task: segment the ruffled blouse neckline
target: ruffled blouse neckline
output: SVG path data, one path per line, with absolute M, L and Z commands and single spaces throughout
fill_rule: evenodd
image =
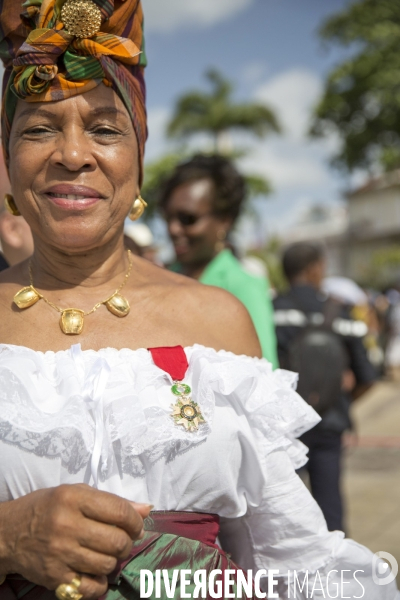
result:
M 134 349 L 124 347 L 119 349 L 111 346 L 106 346 L 97 350 L 91 349 L 82 349 L 81 343 L 72 344 L 69 348 L 55 351 L 51 350 L 43 351 L 33 349 L 27 346 L 14 344 L 0 343 L 0 353 L 3 348 L 8 349 L 17 353 L 32 353 L 44 357 L 56 357 L 71 353 L 74 348 L 79 348 L 79 351 L 82 356 L 91 354 L 106 355 L 112 355 L 116 356 L 121 354 L 125 354 L 148 356 L 151 360 L 151 354 L 148 349 L 143 347 Z M 252 357 L 242 354 L 236 354 L 230 351 L 224 350 L 216 350 L 211 347 L 196 343 L 190 346 L 185 346 L 184 351 L 190 353 L 195 350 L 201 350 L 207 353 L 234 358 L 239 358 L 246 361 L 254 361 L 270 365 L 270 364 L 265 358 Z

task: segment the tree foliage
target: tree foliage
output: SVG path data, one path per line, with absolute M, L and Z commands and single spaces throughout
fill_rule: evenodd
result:
M 199 133 L 206 133 L 211 135 L 214 141 L 215 151 L 223 154 L 229 146 L 226 141 L 228 132 L 234 129 L 249 132 L 260 138 L 271 132 L 279 132 L 280 128 L 274 112 L 269 108 L 262 104 L 250 102 L 242 103 L 235 103 L 232 98 L 233 90 L 233 85 L 216 70 L 209 70 L 205 75 L 211 86 L 211 92 L 196 90 L 184 94 L 177 102 L 173 116 L 168 128 L 169 137 L 184 138 Z
M 327 79 L 323 96 L 316 110 L 311 133 L 315 135 L 322 135 L 332 131 L 339 132 L 342 141 L 340 150 L 334 161 L 339 166 L 352 170 L 356 168 L 369 168 L 379 162 L 387 169 L 400 166 L 400 0 L 358 0 L 353 2 L 344 10 L 326 20 L 320 30 L 320 35 L 323 40 L 353 49 L 351 56 L 332 70 Z

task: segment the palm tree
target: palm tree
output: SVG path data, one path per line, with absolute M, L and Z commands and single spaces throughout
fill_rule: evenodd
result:
M 230 131 L 235 130 L 243 130 L 261 138 L 271 132 L 280 132 L 280 127 L 278 121 L 272 110 L 261 104 L 253 103 L 234 103 L 232 99 L 233 85 L 215 70 L 209 70 L 206 76 L 212 87 L 211 93 L 206 93 L 199 91 L 194 91 L 184 94 L 177 102 L 173 116 L 166 131 L 170 137 L 185 139 L 192 135 L 199 133 L 210 133 L 214 140 L 214 147 L 213 152 L 226 155 L 235 160 L 247 154 L 248 150 L 239 148 L 233 149 L 230 139 Z M 195 149 L 182 145 L 174 149 L 152 162 L 146 163 L 144 181 L 142 192 L 149 206 L 144 218 L 151 219 L 156 210 L 160 188 L 179 162 L 189 159 L 200 148 Z M 249 199 L 256 197 L 267 196 L 271 191 L 271 185 L 266 178 L 257 174 L 245 174 Z
M 170 137 L 185 138 L 198 133 L 209 133 L 213 138 L 215 152 L 222 154 L 230 154 L 232 150 L 229 134 L 231 130 L 240 130 L 251 133 L 260 138 L 271 132 L 279 132 L 280 128 L 277 118 L 271 109 L 262 104 L 254 103 L 235 103 L 232 99 L 233 85 L 214 69 L 206 72 L 206 77 L 210 83 L 212 88 L 210 93 L 199 91 L 194 91 L 184 94 L 177 102 L 174 114 L 168 126 L 167 132 Z

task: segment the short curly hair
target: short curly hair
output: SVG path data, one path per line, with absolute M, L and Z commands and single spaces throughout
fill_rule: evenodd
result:
M 214 192 L 212 202 L 212 211 L 216 216 L 230 217 L 233 222 L 238 218 L 241 208 L 246 196 L 246 183 L 244 178 L 238 171 L 230 160 L 220 155 L 209 155 L 197 154 L 189 160 L 182 163 L 177 166 L 172 174 L 165 182 L 161 190 L 159 205 L 161 210 L 165 210 L 173 191 L 178 187 L 186 183 L 204 179 L 208 179 L 212 181 L 214 186 Z
M 307 242 L 298 242 L 287 247 L 284 252 L 282 259 L 282 264 L 285 275 L 289 282 L 291 281 L 311 265 L 318 262 L 324 258 L 324 251 L 321 245 Z

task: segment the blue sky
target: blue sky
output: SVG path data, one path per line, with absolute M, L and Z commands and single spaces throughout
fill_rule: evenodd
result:
M 146 22 L 146 34 L 149 63 L 147 74 L 150 135 L 147 155 L 149 160 L 156 158 L 168 148 L 163 132 L 176 97 L 189 89 L 206 86 L 203 75 L 208 67 L 217 67 L 237 85 L 236 96 L 238 100 L 257 100 L 275 108 L 284 129 L 283 136 L 275 136 L 251 144 L 252 152 L 242 163 L 242 168 L 249 172 L 265 174 L 272 182 L 275 191 L 259 208 L 264 230 L 270 233 L 288 226 L 311 204 L 340 202 L 343 190 L 351 184 L 349 178 L 331 168 L 328 163 L 338 143 L 334 136 L 320 141 L 310 141 L 306 135 L 311 110 L 321 94 L 324 78 L 330 68 L 346 55 L 343 49 L 323 47 L 316 32 L 323 19 L 349 5 L 347 0 L 143 0 Z

